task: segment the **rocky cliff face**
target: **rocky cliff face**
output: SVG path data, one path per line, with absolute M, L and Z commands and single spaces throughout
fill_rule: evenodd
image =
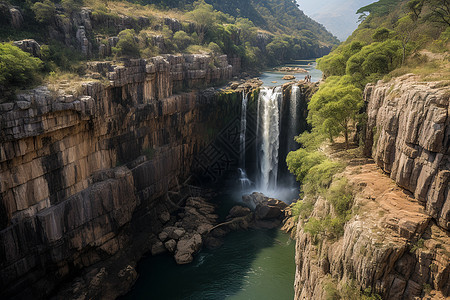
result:
M 375 162 L 350 155 L 337 149 L 328 151 L 334 157 L 341 157 L 350 164 L 340 176 L 346 177 L 353 191 L 353 205 L 352 218 L 345 224 L 343 236 L 337 239 L 324 237 L 316 241 L 303 228 L 303 223 L 299 222 L 297 229 L 295 299 L 328 299 L 332 297 L 352 298 L 363 290 L 377 293 L 384 299 L 447 299 L 450 295 L 450 283 L 449 192 L 449 98 L 448 87 L 441 83 L 422 83 L 412 76 L 404 76 L 389 82 L 366 86 L 365 96 L 368 106 L 368 121 L 365 144 L 365 153 L 373 155 Z M 320 197 L 316 201 L 311 216 L 319 219 L 335 212 L 326 198 Z M 389 175 L 383 174 L 378 167 Z
M 38 298 L 49 294 L 58 282 L 84 268 L 113 255 L 130 245 L 131 221 L 135 222 L 137 227 L 148 226 L 150 232 L 159 232 L 167 218 L 159 218 L 160 212 L 167 216 L 171 205 L 165 202 L 167 192 L 190 174 L 194 158 L 207 144 L 211 138 L 207 130 L 220 130 L 229 115 L 240 107 L 240 103 L 231 99 L 240 99 L 241 95 L 228 94 L 220 97 L 213 91 L 173 94 L 174 89 L 183 87 L 196 88 L 231 78 L 233 70 L 223 56 L 218 67 L 210 68 L 208 57 L 195 55 L 158 57 L 148 60 L 131 60 L 118 67 L 105 62 L 90 64 L 89 70 L 103 80 L 82 82 L 78 94 L 66 94 L 62 91 L 41 87 L 19 95 L 15 102 L 1 102 L 0 191 L 0 288 L 2 297 L 27 297 L 31 291 Z
M 446 230 L 450 230 L 450 158 L 450 123 L 449 88 L 441 82 L 422 83 L 416 81 L 413 75 L 407 75 L 390 82 L 367 86 L 365 93 L 366 100 L 368 104 L 368 129 L 366 135 L 366 154 L 371 154 L 377 164 L 400 186 L 413 193 L 415 198 L 425 205 L 427 213 L 434 218 L 439 225 Z

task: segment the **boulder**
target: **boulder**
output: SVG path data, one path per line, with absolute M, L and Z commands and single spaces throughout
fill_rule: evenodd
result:
M 247 207 L 239 206 L 235 206 L 230 210 L 228 218 L 229 217 L 233 218 L 246 216 L 251 213 L 251 210 Z
M 279 218 L 282 214 L 282 213 L 279 207 L 261 204 L 256 207 L 255 211 L 255 215 L 256 219 L 261 219 L 259 220 L 266 219 L 275 219 Z
M 166 231 L 162 231 L 158 236 L 159 239 L 163 242 L 164 242 L 168 239 L 169 235 Z
M 194 234 L 191 238 L 185 237 L 187 238 L 182 239 L 178 242 L 175 257 L 177 264 L 186 264 L 192 262 L 193 258 L 193 254 L 194 254 L 199 251 L 202 245 L 202 238 L 200 234 Z
M 169 237 L 173 239 L 178 240 L 183 236 L 184 236 L 185 232 L 186 231 L 182 228 L 176 228 L 176 229 L 172 231 L 169 235 Z
M 13 44 L 22 50 L 31 54 L 36 57 L 40 57 L 41 53 L 40 52 L 40 45 L 33 39 L 26 39 L 24 40 L 14 41 Z
M 161 241 L 157 241 L 156 243 L 152 245 L 151 252 L 153 256 L 161 254 L 167 251 L 165 247 Z
M 284 80 L 294 80 L 295 78 L 295 76 L 293 75 L 285 75 L 281 78 Z
M 17 29 L 21 27 L 23 23 L 23 17 L 21 13 L 18 9 L 15 8 L 11 8 L 10 10 L 11 24 L 13 27 Z
M 168 222 L 170 219 L 170 213 L 167 211 L 165 211 L 161 213 L 158 217 L 160 221 L 164 224 Z
M 165 248 L 169 251 L 169 252 L 174 253 L 176 249 L 177 243 L 174 239 L 172 239 L 164 243 Z

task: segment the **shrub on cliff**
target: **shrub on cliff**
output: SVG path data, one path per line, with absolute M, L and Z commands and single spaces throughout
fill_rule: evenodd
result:
M 182 51 L 186 49 L 189 45 L 193 44 L 194 41 L 192 37 L 188 35 L 185 31 L 177 31 L 173 36 L 173 41 L 176 46 L 177 46 L 178 50 Z
M 139 57 L 139 48 L 137 40 L 135 31 L 132 29 L 126 29 L 122 31 L 118 34 L 118 36 L 119 40 L 116 46 L 117 47 L 113 47 L 113 52 L 117 55 L 128 57 Z
M 56 11 L 55 4 L 49 0 L 45 0 L 42 2 L 37 2 L 33 4 L 32 9 L 35 14 L 35 16 L 36 20 L 42 23 L 48 23 L 55 17 L 56 13 Z
M 309 112 L 308 121 L 317 131 L 327 136 L 331 141 L 340 134 L 344 134 L 347 149 L 348 148 L 350 127 L 356 121 L 359 111 L 363 105 L 362 94 L 361 90 L 352 84 L 348 75 L 343 77 L 332 77 L 328 78 L 325 84 L 320 87 L 318 92 L 312 97 L 308 107 Z
M 9 90 L 17 88 L 23 88 L 31 85 L 39 80 L 39 72 L 43 65 L 41 60 L 32 56 L 28 53 L 9 43 L 0 43 L 0 90 Z

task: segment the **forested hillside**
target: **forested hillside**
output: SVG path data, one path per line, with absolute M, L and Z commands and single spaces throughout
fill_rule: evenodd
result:
M 48 81 L 61 77 L 60 74 L 69 72 L 75 76 L 83 76 L 87 60 L 117 60 L 133 58 L 148 58 L 163 54 L 188 53 L 194 54 L 198 53 L 209 54 L 215 57 L 225 54 L 231 59 L 237 59 L 245 70 L 260 70 L 268 66 L 295 59 L 318 57 L 326 54 L 337 41 L 324 27 L 305 16 L 293 2 L 285 0 L 245 1 L 209 1 L 212 5 L 202 1 L 111 1 L 89 0 L 64 0 L 22 1 L 10 0 L 0 2 L 0 41 L 5 43 L 27 39 L 35 40 L 17 44 L 32 55 L 25 54 L 23 61 L 27 67 L 22 69 L 8 57 L 16 50 L 5 44 L 0 44 L 1 67 L 6 75 L 0 76 L 0 84 L 3 90 L 10 88 L 22 88 L 38 82 L 40 77 Z M 31 77 L 35 80 L 22 80 Z
M 347 134 L 350 126 L 363 116 L 358 114 L 359 109 L 362 105 L 362 92 L 366 84 L 381 79 L 387 80 L 408 73 L 413 73 L 422 76 L 423 80 L 430 81 L 450 78 L 448 53 L 450 36 L 449 13 L 449 4 L 447 0 L 403 0 L 381 0 L 360 9 L 357 13 L 361 13 L 362 22 L 349 39 L 328 55 L 318 60 L 318 66 L 323 72 L 327 79 L 310 103 L 310 119 L 318 134 L 333 138 L 343 133 Z M 331 96 L 341 94 L 339 97 Z
M 216 9 L 237 18 L 246 18 L 262 29 L 267 30 L 273 33 L 284 34 L 289 34 L 311 38 L 327 44 L 335 44 L 339 41 L 323 27 L 325 26 L 318 23 L 307 16 L 299 9 L 295 1 L 289 0 L 231 0 L 227 1 L 215 0 L 206 0 L 206 2 L 212 5 Z M 130 0 L 139 3 L 152 3 L 161 6 L 183 8 L 187 8 L 195 1 L 191 0 L 171 0 L 167 1 L 157 0 Z

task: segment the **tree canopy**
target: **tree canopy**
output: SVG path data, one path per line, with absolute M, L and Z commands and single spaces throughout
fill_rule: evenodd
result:
M 6 90 L 7 89 L 21 88 L 29 85 L 32 83 L 36 82 L 39 77 L 38 73 L 42 66 L 42 62 L 40 59 L 33 57 L 28 53 L 9 43 L 0 43 L 0 89 Z
M 349 138 L 349 129 L 351 123 L 355 121 L 359 111 L 363 105 L 362 95 L 362 91 L 351 83 L 350 75 L 341 77 L 331 77 L 327 79 L 327 84 L 320 87 L 318 92 L 314 94 L 308 106 L 309 113 L 308 118 L 308 122 L 312 125 L 314 129 L 328 137 L 331 141 L 336 137 L 343 133 L 345 138 L 346 145 L 348 148 Z

